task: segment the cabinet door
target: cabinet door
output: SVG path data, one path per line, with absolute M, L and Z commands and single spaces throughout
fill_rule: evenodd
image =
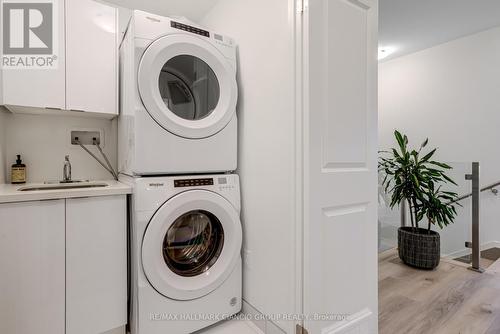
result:
M 65 334 L 65 253 L 64 200 L 32 202 L 9 204 L 0 204 L 0 333 L 31 334 Z
M 3 83 L 3 100 L 3 104 L 7 105 L 43 108 L 49 108 L 64 109 L 66 104 L 65 99 L 65 51 L 64 18 L 64 1 L 54 1 L 54 20 L 52 20 L 54 32 L 57 37 L 53 41 L 53 48 L 59 52 L 54 54 L 57 56 L 57 67 L 48 69 L 30 69 L 29 67 L 19 68 L 2 68 Z M 16 22 L 22 20 L 14 15 L 12 18 Z M 27 58 L 37 55 L 28 55 Z M 25 35 L 25 44 L 27 39 Z
M 101 333 L 126 324 L 127 318 L 127 257 L 126 234 L 126 196 L 107 196 L 101 197 L 70 199 L 66 200 L 66 294 L 66 334 L 93 334 Z
M 118 64 L 117 25 L 117 9 L 91 0 L 72 0 L 66 2 L 66 85 L 67 109 L 113 114 L 117 114 L 118 82 L 117 68 Z

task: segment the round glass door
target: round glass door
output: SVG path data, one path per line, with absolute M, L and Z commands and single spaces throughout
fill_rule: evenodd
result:
M 180 137 L 196 139 L 210 137 L 222 130 L 232 119 L 236 111 L 237 96 L 236 71 L 228 60 L 215 46 L 204 40 L 195 36 L 174 34 L 161 37 L 146 48 L 139 64 L 138 77 L 138 85 L 141 99 L 148 114 L 162 127 L 168 131 Z
M 142 242 L 142 266 L 145 275 L 150 284 L 161 294 L 169 298 L 180 300 L 189 300 L 201 297 L 213 291 L 227 279 L 240 259 L 242 240 L 241 224 L 239 214 L 228 200 L 218 194 L 204 190 L 189 190 L 176 195 L 164 203 L 156 212 L 151 219 L 144 234 Z
M 199 275 L 209 270 L 217 260 L 222 250 L 224 242 L 224 233 L 223 228 L 220 222 L 212 213 L 202 210 L 192 210 L 176 219 L 170 228 L 168 229 L 163 242 L 163 256 L 168 267 L 175 273 L 184 277 L 190 277 Z
M 199 58 L 189 55 L 181 55 L 168 60 L 163 67 L 159 77 L 159 88 L 160 94 L 166 107 L 176 115 L 182 119 L 195 121 L 203 119 L 213 112 L 219 102 L 220 88 L 216 75 L 209 65 Z

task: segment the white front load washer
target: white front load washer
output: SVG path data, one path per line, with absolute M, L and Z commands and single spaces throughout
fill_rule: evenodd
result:
M 238 92 L 236 80 L 236 45 L 231 38 L 207 30 L 186 20 L 164 17 L 136 10 L 133 14 L 120 47 L 120 102 L 121 112 L 119 118 L 119 168 L 122 173 L 133 176 L 207 173 L 235 171 L 237 163 L 237 125 L 236 108 Z
M 170 333 L 181 334 L 193 332 L 225 319 L 241 310 L 242 277 L 241 260 L 242 231 L 240 219 L 240 202 L 239 179 L 237 175 L 222 174 L 216 175 L 134 178 L 122 175 L 119 180 L 132 186 L 133 190 L 130 206 L 130 253 L 131 263 L 130 326 L 132 334 L 161 334 Z

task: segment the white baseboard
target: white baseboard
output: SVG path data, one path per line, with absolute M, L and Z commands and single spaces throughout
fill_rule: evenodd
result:
M 101 333 L 102 334 L 125 334 L 126 332 L 126 326 L 121 326 L 114 329 Z
M 373 334 L 377 324 L 376 314 L 373 313 L 370 309 L 366 308 L 350 316 L 346 319 L 338 322 L 331 326 L 322 330 L 322 334 Z M 250 304 L 243 300 L 243 308 L 242 313 L 251 316 L 247 319 L 259 330 L 265 334 L 285 334 L 286 332 L 284 329 L 280 328 L 273 322 L 269 320 L 265 320 L 255 321 L 255 319 L 262 319 L 262 314 Z
M 283 328 L 282 328 L 272 321 L 266 318 L 262 313 L 249 303 L 243 299 L 242 312 L 246 317 L 248 321 L 254 325 L 258 330 L 264 334 L 285 334 L 288 332 Z

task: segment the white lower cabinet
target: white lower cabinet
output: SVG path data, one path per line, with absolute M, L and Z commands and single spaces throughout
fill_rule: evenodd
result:
M 93 334 L 102 333 L 123 325 L 127 322 L 127 286 L 126 203 L 125 196 L 108 196 L 70 199 L 66 199 L 66 334 Z
M 28 202 L 9 204 L 0 204 L 0 333 L 25 334 L 65 334 L 65 200 L 53 200 L 51 201 Z
M 127 321 L 127 272 L 126 195 L 110 196 L 16 203 L 0 204 L 0 333 L 31 334 L 100 334 L 125 325 Z

